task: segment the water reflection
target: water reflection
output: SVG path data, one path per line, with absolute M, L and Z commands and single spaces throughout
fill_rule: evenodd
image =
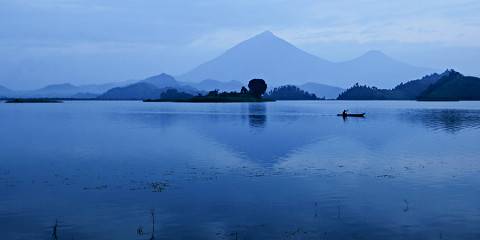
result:
M 111 102 L 87 103 L 76 102 L 38 107 L 0 109 L 2 131 L 0 138 L 0 239 L 48 239 L 53 236 L 64 239 L 147 239 L 153 236 L 157 239 L 410 239 L 423 238 L 478 239 L 480 216 L 478 187 L 480 168 L 478 160 L 479 110 L 412 109 L 411 105 L 396 108 L 384 103 L 357 102 L 370 116 L 365 119 L 349 119 L 345 122 L 335 115 L 346 103 L 326 102 L 281 102 L 269 104 L 152 104 Z
M 267 105 L 263 103 L 251 103 L 253 104 L 249 104 L 248 109 L 249 123 L 250 127 L 255 128 L 264 128 L 267 120 L 267 115 L 266 113 L 267 109 Z
M 449 109 L 422 109 L 420 110 L 412 110 L 408 111 L 401 115 L 401 119 L 405 119 L 411 122 L 420 123 L 426 127 L 435 130 L 441 130 L 450 133 L 454 134 L 462 130 L 467 129 L 476 128 L 480 128 L 480 110 Z
M 127 114 L 112 114 L 111 118 L 117 121 L 122 120 L 127 121 L 123 124 L 139 123 L 153 129 L 160 128 L 165 130 L 164 136 L 177 135 L 177 130 L 182 129 L 182 134 L 190 136 L 182 141 L 182 145 L 189 145 L 196 139 L 202 139 L 215 147 L 222 146 L 226 151 L 230 151 L 235 156 L 243 156 L 247 161 L 266 166 L 270 166 L 287 157 L 290 153 L 318 140 L 333 134 L 335 130 L 328 123 L 340 123 L 337 118 L 319 119 L 314 116 L 307 116 L 303 117 L 299 114 L 277 112 L 268 116 L 268 105 L 264 103 L 255 103 L 242 105 L 222 105 L 221 107 L 228 106 L 224 108 L 203 109 L 202 111 L 184 111 L 176 112 L 156 109 L 149 112 L 131 112 Z M 238 108 L 238 111 L 231 112 L 229 107 Z

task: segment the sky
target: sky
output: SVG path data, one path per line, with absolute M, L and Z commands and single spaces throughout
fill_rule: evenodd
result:
M 374 0 L 297 0 L 293 1 L 273 0 L 124 0 L 0 0 L 0 85 L 15 89 L 34 89 L 50 84 L 64 83 L 83 84 L 101 83 L 140 79 L 164 72 L 175 75 L 184 73 L 198 65 L 215 57 L 234 45 L 258 33 L 269 30 L 307 52 L 332 61 L 344 61 L 358 56 L 369 50 L 379 50 L 394 58 L 415 65 L 440 69 L 453 68 L 467 75 L 480 76 L 480 0 L 410 0 L 396 1 Z

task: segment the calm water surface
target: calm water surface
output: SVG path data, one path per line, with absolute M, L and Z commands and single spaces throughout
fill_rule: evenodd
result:
M 286 102 L 243 104 L 210 104 L 115 102 L 66 102 L 62 104 L 0 104 L 0 239 L 72 239 L 152 239 L 196 239 L 480 239 L 480 102 L 362 102 L 320 101 L 316 102 Z M 343 119 L 334 115 L 344 109 L 368 113 L 365 119 Z

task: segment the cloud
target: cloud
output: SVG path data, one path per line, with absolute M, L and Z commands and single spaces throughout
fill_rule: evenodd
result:
M 274 0 L 258 1 L 229 1 L 209 0 L 192 2 L 183 0 L 145 1 L 121 1 L 39 0 L 33 1 L 20 0 L 6 3 L 0 25 L 5 31 L 0 34 L 1 38 L 46 40 L 45 38 L 93 41 L 158 41 L 166 45 L 193 46 L 203 43 L 212 48 L 225 48 L 225 43 L 238 42 L 247 35 L 252 35 L 254 31 L 272 30 L 302 42 L 325 42 L 340 41 L 363 42 L 389 40 L 408 43 L 427 42 L 462 46 L 477 45 L 480 28 L 477 27 L 480 22 L 480 2 L 467 0 L 421 1 L 346 0 L 326 1 L 301 0 L 297 1 Z
M 24 41 L 20 42 L 4 41 L 0 41 L 0 51 L 7 52 L 12 49 L 15 54 L 21 54 L 39 57 L 44 56 L 74 56 L 106 54 L 117 54 L 121 53 L 126 54 L 145 52 L 145 51 L 154 52 L 163 51 L 169 48 L 166 46 L 159 44 L 144 42 L 123 42 L 101 41 L 103 42 L 95 41 L 80 41 L 66 42 L 62 41 L 58 42 L 53 41 Z
M 296 26 L 290 26 L 278 32 L 301 44 L 307 44 L 333 42 L 351 42 L 362 43 L 384 41 L 402 42 L 407 44 L 412 43 L 432 43 L 450 46 L 480 46 L 480 42 L 476 41 L 480 36 L 480 28 L 478 28 L 480 17 L 476 12 L 480 12 L 480 3 L 471 1 L 421 1 L 400 1 L 394 2 L 390 1 L 366 0 L 362 1 L 350 1 L 322 2 L 315 4 L 303 14 L 310 16 L 310 21 Z
M 33 10 L 40 11 L 52 11 L 56 12 L 60 11 L 77 12 L 91 11 L 100 12 L 105 12 L 114 9 L 112 6 L 105 5 L 98 1 L 91 1 L 69 0 L 34 0 L 36 1 L 28 0 L 17 0 L 13 1 L 10 1 L 11 7 L 19 9 Z
M 447 46 L 476 47 L 480 47 L 480 42 L 473 39 L 480 39 L 480 31 L 477 26 L 461 24 L 440 19 L 404 19 L 400 21 L 392 21 L 388 23 L 349 24 L 323 27 L 300 27 L 293 29 L 287 29 L 279 31 L 279 34 L 299 44 L 317 44 L 337 42 L 348 42 L 364 44 L 370 42 L 390 41 L 408 44 L 413 43 L 426 43 L 437 44 Z

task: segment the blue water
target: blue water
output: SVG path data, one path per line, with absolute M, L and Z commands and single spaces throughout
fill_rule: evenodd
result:
M 51 239 L 56 235 L 58 239 L 152 239 L 199 239 L 480 239 L 480 102 L 453 102 L 333 101 L 224 104 L 153 103 L 131 102 L 79 102 L 58 104 L 0 104 L 0 239 Z M 343 119 L 335 115 L 343 109 L 367 113 L 367 117 Z

